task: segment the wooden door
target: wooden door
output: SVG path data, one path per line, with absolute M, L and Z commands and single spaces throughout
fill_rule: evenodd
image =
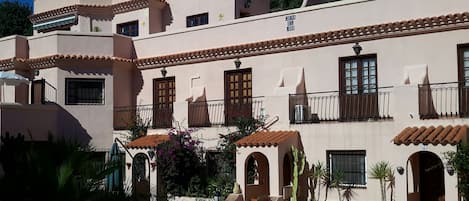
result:
M 363 55 L 365 56 L 360 56 L 348 58 L 341 58 L 339 67 L 340 93 L 339 91 L 340 101 L 340 120 L 346 121 L 357 120 L 366 120 L 369 118 L 379 118 L 378 107 L 378 99 L 377 76 L 377 68 L 376 55 Z
M 44 104 L 45 102 L 45 80 L 43 79 L 39 80 L 34 80 L 32 84 L 31 97 L 31 104 Z
M 459 111 L 461 116 L 464 117 L 468 117 L 469 115 L 469 45 L 462 45 L 458 46 L 458 69 L 459 85 L 458 83 L 459 91 Z
M 252 73 L 251 69 L 240 69 L 242 70 L 225 71 L 225 125 L 233 125 L 236 120 L 240 118 L 252 118 Z
M 153 85 L 154 85 L 153 109 L 153 128 L 168 128 L 172 127 L 173 104 L 175 100 L 175 77 L 170 77 L 168 78 L 164 78 L 154 79 Z

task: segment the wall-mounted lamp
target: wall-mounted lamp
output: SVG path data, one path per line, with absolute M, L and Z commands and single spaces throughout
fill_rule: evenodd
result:
M 404 168 L 402 166 L 398 166 L 396 169 L 399 174 L 402 175 L 403 175 L 404 171 Z
M 452 176 L 454 175 L 455 171 L 454 167 L 450 164 L 447 164 L 446 167 L 446 169 L 449 175 Z
M 130 169 L 131 165 L 131 163 L 126 163 L 127 169 Z
M 363 48 L 360 46 L 358 42 L 357 41 L 353 47 L 352 46 L 353 50 L 357 56 L 359 55 Z
M 242 63 L 239 58 L 236 58 L 234 61 L 234 62 L 236 69 L 239 69 Z
M 148 150 L 150 151 L 147 151 L 148 155 L 150 159 L 150 160 L 154 158 L 155 154 L 156 153 L 152 150 Z
M 160 70 L 163 77 L 164 79 L 166 76 L 167 72 L 166 67 L 164 67 Z

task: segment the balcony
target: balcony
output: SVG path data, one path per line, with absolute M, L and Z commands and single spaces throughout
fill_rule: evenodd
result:
M 189 127 L 208 127 L 220 125 L 224 125 L 229 126 L 233 125 L 235 120 L 239 118 L 260 118 L 263 114 L 263 97 L 254 97 L 245 103 L 233 104 L 228 104 L 223 100 L 212 100 L 200 102 L 191 102 L 187 104 L 188 110 L 187 114 Z M 169 128 L 173 127 L 173 108 L 156 108 L 152 105 L 136 105 L 138 106 L 118 107 L 114 107 L 114 130 L 126 130 L 128 129 L 137 122 L 140 124 L 146 125 L 152 128 Z
M 390 110 L 390 104 L 392 87 L 383 87 L 378 89 L 377 93 L 349 95 L 342 94 L 338 91 L 333 91 L 319 92 L 304 94 L 291 94 L 289 97 L 289 103 L 290 123 L 294 124 L 311 123 L 318 123 L 326 121 L 366 121 L 371 119 L 375 120 L 382 119 L 391 119 Z
M 188 110 L 189 114 L 188 119 L 189 127 L 208 127 L 216 125 L 233 125 L 236 119 L 241 118 L 257 118 L 261 117 L 263 108 L 263 102 L 264 97 L 254 97 L 244 103 L 229 103 L 223 100 L 212 100 L 200 102 L 193 102 L 188 104 Z
M 435 119 L 440 118 L 463 117 L 469 117 L 469 86 L 463 82 L 448 82 L 445 83 L 422 84 L 418 86 L 419 114 L 421 119 Z
M 148 126 L 152 128 L 172 128 L 172 120 L 173 108 L 154 108 L 153 105 L 136 105 L 138 106 L 118 107 L 114 107 L 114 130 L 125 130 L 136 124 L 136 123 Z

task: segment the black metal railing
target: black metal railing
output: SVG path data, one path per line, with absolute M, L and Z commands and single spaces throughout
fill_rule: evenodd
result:
M 219 100 L 215 100 L 192 102 L 188 102 L 188 121 L 189 127 L 207 127 L 217 125 L 233 125 L 233 121 L 239 118 L 253 118 L 257 119 L 262 118 L 263 114 L 263 97 L 254 97 L 250 99 L 243 103 L 227 103 L 224 99 Z
M 146 126 L 153 128 L 168 128 L 172 127 L 172 122 L 173 108 L 156 108 L 152 105 L 136 105 L 138 106 L 115 107 L 114 110 L 114 130 L 124 130 L 128 129 L 133 126 L 137 125 L 141 125 Z
M 301 94 L 291 94 L 289 98 L 290 123 L 318 123 L 322 121 L 360 121 L 372 119 L 387 119 L 392 118 L 390 112 L 390 102 L 392 93 L 392 87 L 380 87 L 376 93 L 350 95 L 342 94 L 338 91 L 330 91 Z
M 463 82 L 447 82 L 445 83 L 419 84 L 418 88 L 419 106 L 419 114 L 421 119 L 430 119 L 446 117 L 465 117 L 469 116 L 469 85 L 467 85 Z

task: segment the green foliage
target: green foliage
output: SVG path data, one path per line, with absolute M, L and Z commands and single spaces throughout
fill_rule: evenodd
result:
M 137 114 L 137 117 L 132 121 L 128 127 L 128 129 L 130 132 L 129 140 L 131 141 L 147 135 L 147 132 L 150 125 L 150 120 L 145 120 L 141 118 L 139 114 Z
M 445 153 L 445 157 L 448 161 L 448 164 L 452 165 L 456 171 L 456 172 L 458 176 L 458 188 L 461 194 L 461 195 L 465 201 L 469 201 L 469 145 L 467 144 L 459 144 L 456 152 L 453 151 Z
M 299 183 L 299 176 L 303 173 L 306 161 L 305 162 L 305 157 L 304 153 L 296 148 L 297 147 L 292 146 L 291 148 L 293 159 L 293 179 L 292 184 L 293 182 L 292 189 L 292 196 L 291 201 L 297 201 L 298 192 L 299 186 L 298 181 Z
M 192 139 L 191 132 L 190 130 L 177 130 L 173 129 L 170 133 L 170 140 L 157 146 L 157 160 L 158 170 L 161 174 L 163 181 L 165 191 L 175 196 L 202 196 L 206 195 L 205 189 L 207 176 L 205 171 L 206 169 L 198 153 L 200 151 L 198 146 L 199 142 L 196 140 Z
M 321 187 L 324 183 L 324 180 L 329 178 L 326 177 L 327 173 L 327 170 L 323 163 L 319 161 L 317 161 L 311 168 L 309 172 L 309 176 L 308 177 L 310 181 L 310 189 L 311 197 L 313 201 L 320 200 L 320 197 Z M 317 190 L 317 197 L 316 194 L 316 188 Z
M 304 0 L 274 0 L 270 1 L 270 6 L 271 10 L 275 12 L 276 11 L 286 10 L 295 8 L 299 8 L 301 5 L 303 1 Z
M 388 181 L 392 181 L 394 177 L 393 174 L 394 176 L 391 166 L 388 162 L 384 161 L 380 161 L 372 166 L 370 170 L 370 178 L 374 179 L 378 179 L 380 183 L 381 195 L 381 199 L 382 201 L 386 201 L 386 182 Z
M 58 201 L 67 200 L 72 201 L 119 200 L 130 200 L 123 192 L 109 193 L 103 190 L 102 180 L 117 167 L 113 163 L 97 165 L 93 158 L 94 154 L 92 148 L 68 141 L 64 140 L 55 140 L 50 137 L 48 141 L 42 142 L 26 142 L 23 136 L 11 137 L 7 134 L 1 141 L 0 150 L 0 164 L 3 168 L 5 174 L 0 179 L 0 195 L 2 195 L 2 201 L 6 201 L 10 199 L 17 200 L 41 200 Z
M 28 36 L 32 35 L 32 23 L 29 21 L 28 16 L 32 15 L 32 9 L 28 5 L 20 3 L 17 1 L 4 1 L 0 3 L 0 37 L 12 35 L 23 35 Z

